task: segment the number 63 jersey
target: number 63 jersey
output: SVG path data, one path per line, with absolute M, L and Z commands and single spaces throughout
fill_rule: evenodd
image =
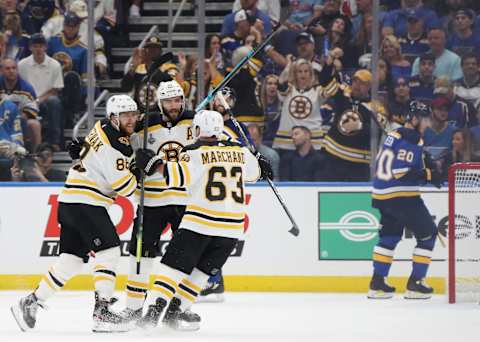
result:
M 234 142 L 226 141 L 215 141 L 213 142 L 198 142 L 183 149 L 179 162 L 166 162 L 164 170 L 165 182 L 171 187 L 178 187 L 185 186 L 188 192 L 187 206 L 179 228 L 186 229 L 205 235 L 238 238 L 242 236 L 244 230 L 245 208 L 245 182 L 256 182 L 260 176 L 260 169 L 257 159 L 248 149 Z
M 419 133 L 415 130 L 403 127 L 395 131 L 389 133 L 385 140 L 383 145 L 377 156 L 376 163 L 376 172 L 373 184 L 372 196 L 374 205 L 380 201 L 391 200 L 389 199 L 420 196 L 419 188 L 425 181 L 423 176 L 425 167 L 423 152 L 423 141 Z

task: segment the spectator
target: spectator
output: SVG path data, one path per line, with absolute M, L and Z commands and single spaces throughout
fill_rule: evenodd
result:
M 292 128 L 296 126 L 303 126 L 308 128 L 312 134 L 312 143 L 315 149 L 320 149 L 324 133 L 322 127 L 322 118 L 320 112 L 320 106 L 323 101 L 323 88 L 317 85 L 313 70 L 312 64 L 308 61 L 304 59 L 298 59 L 293 63 L 290 58 L 289 63 L 280 76 L 279 82 L 280 86 L 279 98 L 283 102 L 279 127 L 274 140 L 273 148 L 283 150 L 294 150 L 294 146 L 291 135 Z
M 6 58 L 2 62 L 2 76 L 0 76 L 0 98 L 10 100 L 16 104 L 22 119 L 22 128 L 26 147 L 30 151 L 34 151 L 36 147 L 41 143 L 41 125 L 38 119 L 38 106 L 36 102 L 36 94 L 33 87 L 28 82 L 24 80 L 18 75 L 17 64 L 13 59 Z
M 466 101 L 460 98 L 455 95 L 453 86 L 449 79 L 445 77 L 438 77 L 435 82 L 435 87 L 434 94 L 444 96 L 448 99 L 449 103 L 448 110 L 448 121 L 457 128 L 470 127 L 477 125 L 476 113 L 472 105 Z
M 352 19 L 352 37 L 354 38 L 359 34 L 362 29 L 362 28 L 365 18 L 366 15 L 372 16 L 373 14 L 373 0 L 356 0 L 357 11 L 357 15 L 355 15 Z
M 11 171 L 13 181 L 26 181 L 47 182 L 52 181 L 63 182 L 66 178 L 66 173 L 62 171 L 53 168 L 53 158 L 54 150 L 52 146 L 47 143 L 42 143 L 36 149 L 35 157 L 31 157 L 29 156 L 22 160 L 19 160 L 13 164 Z
M 262 130 L 260 126 L 256 124 L 252 124 L 248 126 L 248 131 L 257 151 L 267 158 L 271 165 L 273 172 L 274 176 L 274 180 L 279 180 L 280 176 L 279 172 L 280 162 L 280 158 L 277 152 L 273 149 L 263 144 L 263 139 Z
M 225 17 L 222 27 L 221 31 L 221 35 L 224 36 L 232 35 L 236 28 L 235 22 L 235 17 L 238 12 L 242 10 L 246 11 L 247 15 L 251 18 L 252 23 L 256 28 L 257 30 L 262 31 L 266 34 L 269 34 L 272 30 L 272 25 L 270 19 L 267 14 L 257 8 L 257 4 L 258 0 L 240 0 L 241 7 L 242 9 L 236 12 L 230 14 Z
M 26 5 L 26 6 L 22 12 L 22 26 L 27 34 L 31 35 L 35 33 L 40 32 L 41 28 L 46 21 L 53 16 L 59 15 L 58 11 L 55 7 L 55 0 L 29 0 Z
M 387 104 L 387 112 L 388 112 L 390 121 L 398 124 L 403 125 L 406 121 L 407 114 L 409 114 L 411 101 L 410 96 L 410 91 L 407 78 L 401 76 L 395 79 L 393 83 L 393 91 L 390 96 L 390 99 Z
M 388 63 L 390 69 L 389 71 L 393 80 L 401 76 L 405 77 L 409 77 L 411 73 L 411 67 L 410 63 L 406 60 L 402 54 L 401 50 L 400 45 L 396 37 L 392 35 L 389 35 L 384 38 L 380 49 L 381 53 L 381 57 Z
M 312 17 L 313 13 L 313 7 L 317 1 L 314 0 L 298 0 L 294 1 L 290 1 L 289 10 L 289 15 L 285 23 L 286 27 L 291 30 L 298 31 L 302 30 L 306 27 L 308 20 Z M 327 3 L 333 1 L 331 0 L 326 0 Z M 332 0 L 338 3 L 339 0 Z
M 454 32 L 455 28 L 455 18 L 458 10 L 466 8 L 471 8 L 471 4 L 472 4 L 470 0 L 449 0 L 443 1 L 443 0 L 436 6 L 444 4 L 444 11 L 439 11 L 444 13 L 440 20 L 442 28 L 447 32 Z M 472 0 L 475 2 L 477 0 Z
M 263 143 L 271 148 L 273 140 L 278 129 L 280 121 L 281 103 L 278 96 L 279 78 L 275 75 L 267 75 L 263 81 L 260 90 L 260 102 L 265 119 L 265 124 L 263 134 Z
M 323 56 L 328 55 L 329 51 L 335 48 L 340 48 L 343 52 L 343 56 L 339 59 L 341 63 L 341 68 L 347 69 L 351 69 L 357 65 L 356 59 L 356 52 L 355 54 L 353 48 L 350 44 L 351 36 L 350 37 L 351 27 L 351 23 L 349 19 L 343 16 L 339 16 L 331 22 L 331 24 L 328 28 L 327 34 L 323 38 L 322 46 Z M 337 70 L 341 70 L 338 67 Z
M 321 156 L 312 145 L 311 138 L 311 133 L 309 129 L 303 126 L 294 126 L 291 131 L 291 137 L 295 150 L 289 152 L 283 155 L 280 162 L 280 180 L 285 181 L 317 181 L 321 179 L 321 174 L 323 163 Z
M 472 135 L 471 131 L 467 129 L 455 129 L 452 135 L 452 148 L 449 154 L 448 152 L 445 157 L 440 164 L 444 181 L 448 181 L 448 169 L 452 164 L 462 162 L 476 162 L 480 161 L 479 156 L 475 154 L 473 150 L 473 146 Z
M 452 141 L 452 136 L 455 128 L 452 124 L 448 122 L 449 99 L 443 96 L 439 96 L 434 99 L 431 104 L 432 108 L 431 121 L 431 126 L 425 130 L 424 137 L 425 147 L 436 147 L 436 150 L 428 149 L 435 161 L 442 158 L 440 156 L 444 156 L 446 152 L 451 149 Z
M 59 151 L 63 146 L 63 126 L 62 105 L 59 97 L 64 85 L 61 65 L 54 59 L 46 55 L 46 38 L 40 33 L 35 33 L 30 40 L 30 47 L 32 55 L 20 61 L 18 65 L 18 71 L 21 77 L 32 85 L 37 95 L 37 102 L 39 106 L 40 114 L 43 119 L 42 123 L 44 134 L 44 140 L 52 145 L 55 151 Z
M 462 58 L 462 69 L 464 77 L 456 82 L 455 81 L 454 91 L 455 95 L 469 102 L 474 107 L 477 112 L 480 108 L 480 73 L 479 66 L 480 68 L 478 57 L 475 53 L 466 53 Z
M 414 63 L 415 59 L 425 53 L 429 50 L 428 39 L 425 30 L 423 18 L 416 13 L 408 16 L 407 21 L 407 31 L 406 35 L 399 38 L 398 40 L 400 44 L 401 50 L 406 59 L 410 62 L 410 64 Z
M 132 60 L 121 82 L 121 87 L 123 92 L 129 92 L 133 90 L 133 97 L 139 106 L 139 110 L 144 111 L 146 108 L 146 82 L 144 79 L 147 72 L 152 62 L 162 54 L 162 48 L 161 37 L 158 35 L 153 35 L 148 38 L 143 49 L 135 48 L 133 52 Z M 162 81 L 171 80 L 171 78 L 168 74 L 157 71 L 152 78 L 152 84 L 156 86 Z M 151 96 L 149 106 L 150 110 L 158 110 L 158 107 L 154 97 L 155 93 L 154 89 L 150 92 Z
M 477 56 L 480 55 L 480 37 L 474 33 L 473 28 L 473 24 L 475 19 L 474 16 L 475 13 L 471 10 L 467 9 L 458 10 L 455 16 L 455 30 L 450 34 L 447 45 L 447 48 L 461 57 L 468 52 L 474 52 Z
M 341 11 L 341 0 L 325 0 L 323 7 L 315 6 L 315 14 L 312 19 L 305 26 L 307 27 L 307 31 L 311 32 L 315 38 L 320 38 L 327 33 L 328 28 L 329 28 L 334 20 L 339 17 L 342 16 Z M 296 26 L 294 25 L 289 27 L 289 22 L 287 19 L 287 26 L 291 30 L 303 30 L 305 29 L 304 25 L 300 25 Z M 314 3 L 316 1 L 310 1 L 310 3 Z M 311 17 L 313 13 L 310 12 Z M 292 18 L 292 15 L 289 16 Z
M 447 76 L 450 80 L 457 80 L 463 77 L 461 66 L 461 60 L 459 56 L 445 48 L 446 44 L 446 32 L 439 28 L 434 28 L 429 31 L 428 36 L 430 51 L 435 57 L 435 65 L 434 76 L 437 77 L 443 75 Z M 419 71 L 419 58 L 417 58 L 413 65 L 412 72 L 412 76 L 416 76 Z
M 419 57 L 419 74 L 411 78 L 409 82 L 410 95 L 413 100 L 417 100 L 422 102 L 429 105 L 433 98 L 434 84 L 435 79 L 433 74 L 435 67 L 435 56 L 430 53 L 425 53 Z
M 136 18 L 140 17 L 140 13 L 141 9 L 142 0 L 130 0 L 131 4 L 131 5 L 129 9 L 129 17 L 132 18 Z
M 7 38 L 3 32 L 0 32 L 0 58 L 2 59 L 6 58 L 7 44 Z
M 272 1 L 273 0 L 259 0 L 257 4 L 257 8 L 263 12 L 272 20 L 276 22 L 280 22 L 280 1 L 276 0 Z M 241 4 L 241 0 L 235 0 L 234 4 L 233 5 L 233 11 L 231 12 L 236 12 L 242 8 Z
M 221 52 L 221 36 L 217 34 L 213 34 L 208 36 L 207 37 L 205 43 L 205 57 L 208 59 L 213 58 L 215 61 L 217 70 L 221 72 L 225 71 L 225 61 L 223 56 Z
M 367 60 L 369 65 L 371 63 L 372 41 L 372 33 L 373 19 L 373 15 L 369 14 L 364 14 L 358 31 L 354 37 L 353 45 L 357 53 L 358 59 L 358 63 L 363 69 L 366 65 L 361 65 L 363 60 Z
M 17 60 L 17 61 L 30 55 L 30 51 L 28 47 L 29 39 L 27 35 L 23 34 L 20 17 L 17 13 L 7 13 L 4 19 L 4 32 L 6 40 L 6 56 L 13 59 Z
M 2 100 L 0 103 L 0 181 L 7 181 L 11 179 L 10 170 L 15 154 L 25 154 L 26 152 L 23 146 L 23 137 L 21 125 L 21 120 L 16 106 L 12 101 L 6 100 Z
M 63 32 L 49 39 L 47 45 L 47 54 L 58 61 L 62 65 L 64 76 L 64 90 L 62 96 L 62 104 L 66 114 L 66 127 L 73 127 L 75 116 L 82 112 L 85 108 L 86 89 L 84 86 L 87 74 L 87 47 L 80 42 L 79 32 L 81 20 L 77 15 L 71 12 L 66 12 L 64 16 Z
M 405 36 L 407 32 L 407 17 L 414 15 L 423 18 L 423 21 L 426 25 L 426 29 L 429 30 L 439 25 L 439 20 L 437 14 L 433 11 L 423 6 L 422 0 L 403 0 L 403 4 L 402 8 L 388 12 L 384 20 L 382 32 L 383 36 L 394 35 L 398 37 Z

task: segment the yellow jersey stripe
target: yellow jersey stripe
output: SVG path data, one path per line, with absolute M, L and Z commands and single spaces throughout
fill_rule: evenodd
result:
M 224 217 L 229 218 L 242 219 L 245 217 L 245 213 L 238 213 L 224 212 L 206 209 L 205 208 L 194 205 L 188 205 L 186 210 L 195 211 L 209 215 L 211 215 L 217 217 Z
M 196 298 L 191 295 L 185 291 L 181 289 L 178 289 L 177 292 L 179 294 L 187 299 L 192 302 L 195 302 Z
M 143 289 L 148 289 L 149 287 L 149 283 L 145 283 L 129 280 L 128 280 L 126 284 L 126 285 L 136 287 Z
M 177 283 L 173 280 L 170 278 L 162 275 L 158 275 L 155 277 L 155 281 L 159 280 L 160 281 L 164 282 L 171 286 L 175 289 L 177 288 Z
M 180 185 L 180 177 L 177 163 L 171 163 L 171 171 L 170 175 L 172 180 L 171 182 L 171 186 L 174 187 L 179 187 Z
M 107 136 L 106 135 L 101 126 L 101 121 L 98 121 L 95 126 L 95 128 L 101 139 L 104 144 L 109 145 L 110 145 L 110 143 Z
M 368 160 L 358 158 L 354 158 L 340 153 L 335 150 L 331 149 L 328 145 L 325 145 L 325 147 L 326 151 L 342 159 L 347 160 L 353 162 L 359 163 L 370 164 L 370 161 Z
M 180 162 L 180 167 L 182 168 L 184 175 L 184 180 L 185 186 L 189 186 L 190 184 L 191 178 L 189 169 L 188 165 L 185 161 L 181 161 L 183 162 Z
M 234 223 L 224 223 L 212 222 L 212 221 L 201 218 L 191 215 L 185 214 L 182 220 L 188 221 L 212 228 L 230 229 L 235 230 L 243 230 L 245 224 L 241 223 L 236 224 Z
M 118 193 L 123 196 L 131 195 L 134 189 L 136 188 L 137 184 L 135 177 L 133 177 L 129 182 L 131 183 L 125 188 L 124 188 L 120 191 Z
M 198 286 L 194 284 L 187 279 L 183 279 L 182 282 L 183 284 L 192 289 L 196 292 L 198 293 L 201 292 L 202 289 Z
M 131 177 L 134 177 L 134 175 L 130 173 L 125 176 L 115 181 L 111 184 L 112 188 L 115 189 L 119 188 L 120 186 L 125 184 Z
M 171 196 L 188 197 L 188 194 L 185 192 L 169 189 L 160 193 L 150 192 L 146 190 L 145 193 L 145 198 L 162 198 Z M 137 190 L 135 190 L 135 194 L 139 196 L 140 192 L 137 188 Z
M 328 136 L 327 137 L 326 135 L 325 140 L 327 140 L 334 145 L 340 149 L 342 149 L 346 151 L 362 154 L 367 155 L 371 154 L 370 153 L 368 150 L 358 149 L 350 147 L 345 146 L 338 143 Z
M 89 197 L 97 201 L 99 201 L 108 204 L 113 204 L 114 201 L 112 199 L 108 200 L 109 199 L 104 198 L 92 191 L 85 189 L 63 189 L 61 194 L 70 195 L 81 195 Z
M 145 186 L 152 187 L 168 187 L 165 180 L 160 180 L 162 181 L 145 181 Z
M 80 179 L 72 179 L 68 178 L 66 181 L 66 184 L 73 185 L 83 185 L 90 186 L 98 188 L 98 185 L 94 182 L 89 181 Z
M 431 260 L 429 257 L 428 257 L 413 255 L 412 260 L 413 262 L 418 263 L 426 264 L 430 264 Z
M 393 257 L 386 256 L 374 253 L 373 256 L 373 260 L 379 262 L 391 264 L 393 260 Z
M 372 194 L 372 198 L 380 200 L 384 200 L 401 197 L 411 197 L 420 196 L 420 192 L 416 191 L 412 192 L 396 192 L 388 194 Z

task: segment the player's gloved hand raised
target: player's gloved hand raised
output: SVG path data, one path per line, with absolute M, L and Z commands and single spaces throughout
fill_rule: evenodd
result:
M 84 142 L 84 138 L 75 138 L 77 139 L 73 139 L 71 143 L 69 143 L 68 147 L 67 147 L 69 155 L 73 161 L 80 158 L 80 151 L 82 150 Z
M 441 188 L 442 186 L 443 181 L 441 173 L 435 170 L 429 169 L 427 167 L 426 171 L 427 177 L 426 177 L 428 182 L 435 186 L 437 188 Z
M 269 179 L 272 180 L 274 176 L 272 168 L 270 163 L 267 158 L 264 157 L 264 156 L 257 152 L 256 157 L 259 163 L 259 164 L 261 171 L 261 175 L 260 179 L 265 180 Z
M 149 149 L 137 149 L 135 153 L 135 162 L 137 167 L 145 172 L 149 176 L 155 173 L 157 169 L 157 167 L 163 163 L 162 159 L 153 151 Z

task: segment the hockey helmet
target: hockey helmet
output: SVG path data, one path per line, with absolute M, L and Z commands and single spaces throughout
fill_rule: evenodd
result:
M 117 118 L 119 118 L 119 115 L 124 112 L 135 112 L 139 109 L 136 103 L 130 96 L 123 94 L 118 95 L 114 95 L 107 100 L 106 107 L 106 117 L 111 120 L 112 115 Z M 117 130 L 120 128 L 115 125 L 114 126 Z
M 157 102 L 159 109 L 162 114 L 167 114 L 163 112 L 163 107 L 161 101 L 167 99 L 178 97 L 182 97 L 182 106 L 180 112 L 181 114 L 185 108 L 185 96 L 182 88 L 178 82 L 174 80 L 169 81 L 161 82 L 158 86 L 156 93 Z
M 201 137 L 214 137 L 219 138 L 223 131 L 224 127 L 224 123 L 222 115 L 219 112 L 210 110 L 201 110 L 194 116 L 193 123 L 193 127 L 194 133 L 197 139 Z
M 227 87 L 223 87 L 220 91 L 219 90 L 215 96 L 216 99 L 219 93 L 221 93 L 227 102 L 230 107 L 230 108 L 234 107 L 237 99 L 235 90 L 233 88 Z M 219 102 L 223 105 L 223 101 Z
M 407 121 L 412 121 L 413 117 L 422 118 L 428 118 L 430 115 L 430 111 L 431 113 L 429 106 L 424 103 L 420 101 L 412 101 L 410 104 L 410 109 L 408 114 L 407 115 Z

